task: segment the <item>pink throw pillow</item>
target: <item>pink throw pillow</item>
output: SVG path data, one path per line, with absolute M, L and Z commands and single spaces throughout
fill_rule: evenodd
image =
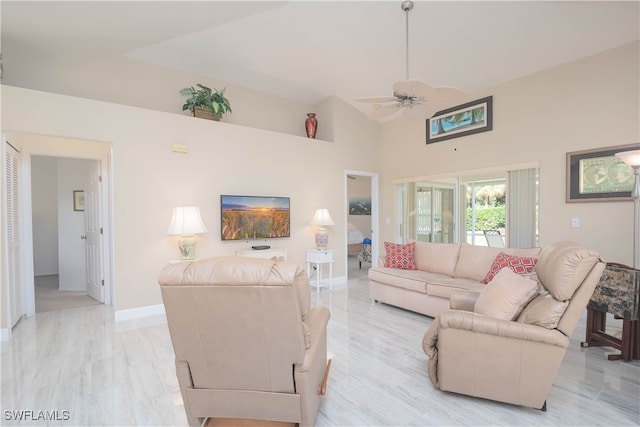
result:
M 416 270 L 417 268 L 415 262 L 415 242 L 411 242 L 407 244 L 399 244 L 387 242 L 384 242 L 385 251 L 386 251 L 385 267 L 402 269 L 407 270 Z
M 533 272 L 537 263 L 537 258 L 523 257 L 505 254 L 504 252 L 500 252 L 496 257 L 493 262 L 488 273 L 481 283 L 486 284 L 490 282 L 501 269 L 509 267 L 514 272 L 521 275 L 529 274 Z

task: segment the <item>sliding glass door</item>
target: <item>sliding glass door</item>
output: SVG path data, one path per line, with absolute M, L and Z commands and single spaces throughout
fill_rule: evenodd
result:
M 440 243 L 449 243 L 455 241 L 455 224 L 454 219 L 455 199 L 455 186 L 446 187 L 440 184 L 424 182 L 415 182 L 403 184 L 402 235 L 403 241 L 413 240 Z
M 465 207 L 463 213 L 465 217 L 465 234 L 462 240 L 472 245 L 484 246 L 505 247 L 506 235 L 506 179 L 488 179 L 474 178 L 472 181 L 462 181 L 462 191 L 465 196 Z
M 465 242 L 473 245 L 499 247 L 535 247 L 538 241 L 538 168 L 515 168 L 481 173 L 471 173 L 454 177 L 411 181 L 398 184 L 399 194 L 400 239 L 404 242 L 412 240 L 439 243 Z

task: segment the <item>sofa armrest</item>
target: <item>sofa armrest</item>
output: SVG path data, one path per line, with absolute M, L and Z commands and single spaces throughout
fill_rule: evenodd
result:
M 330 313 L 328 309 L 324 307 L 316 307 L 311 309 L 306 322 L 309 328 L 311 340 L 311 345 L 305 352 L 305 353 L 302 363 L 296 366 L 296 372 L 307 372 L 312 366 L 316 354 L 319 348 L 325 348 L 326 344 L 324 345 L 319 341 L 327 338 L 325 333 L 330 315 Z M 319 356 L 322 357 L 326 357 L 326 354 Z
M 466 311 L 445 310 L 440 313 L 423 338 L 423 348 L 429 357 L 428 368 L 429 377 L 435 387 L 444 391 L 448 391 L 536 408 L 542 408 L 551 387 L 570 340 L 560 331 L 547 329 L 537 326 L 492 318 Z
M 453 310 L 460 310 L 464 311 L 473 312 L 474 310 L 475 304 L 479 296 L 479 292 L 475 291 L 457 290 L 451 292 L 450 297 L 450 308 Z
M 567 348 L 569 343 L 569 338 L 559 331 L 555 329 L 548 329 L 534 325 L 493 318 L 471 312 L 452 310 L 447 310 L 439 313 L 439 329 L 444 329 L 449 328 L 461 330 L 465 330 L 476 333 L 536 342 L 553 345 L 563 348 Z

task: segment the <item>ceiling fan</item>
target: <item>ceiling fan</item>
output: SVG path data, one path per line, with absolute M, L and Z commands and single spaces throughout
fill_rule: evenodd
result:
M 356 99 L 357 102 L 374 103 L 374 111 L 367 118 L 376 120 L 393 114 L 401 110 L 407 118 L 427 118 L 443 108 L 461 103 L 465 98 L 465 94 L 457 88 L 446 86 L 434 87 L 420 80 L 409 80 L 409 12 L 414 6 L 413 1 L 402 1 L 401 8 L 405 12 L 406 24 L 406 80 L 396 82 L 393 86 L 393 97 L 368 97 Z

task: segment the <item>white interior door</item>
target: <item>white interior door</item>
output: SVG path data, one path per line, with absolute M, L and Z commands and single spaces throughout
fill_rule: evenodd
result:
M 25 309 L 22 290 L 21 281 L 20 255 L 21 251 L 20 192 L 20 153 L 9 144 L 5 144 L 6 148 L 6 169 L 5 173 L 6 191 L 6 218 L 7 260 L 6 271 L 8 287 L 8 315 L 11 328 L 16 324 L 25 313 Z
M 101 214 L 101 185 L 102 185 L 100 172 L 101 168 L 101 163 L 97 161 L 90 178 L 90 182 L 86 187 L 84 191 L 85 222 L 86 252 L 87 290 L 89 296 L 103 304 L 104 302 L 104 292 L 102 247 L 103 233 Z

